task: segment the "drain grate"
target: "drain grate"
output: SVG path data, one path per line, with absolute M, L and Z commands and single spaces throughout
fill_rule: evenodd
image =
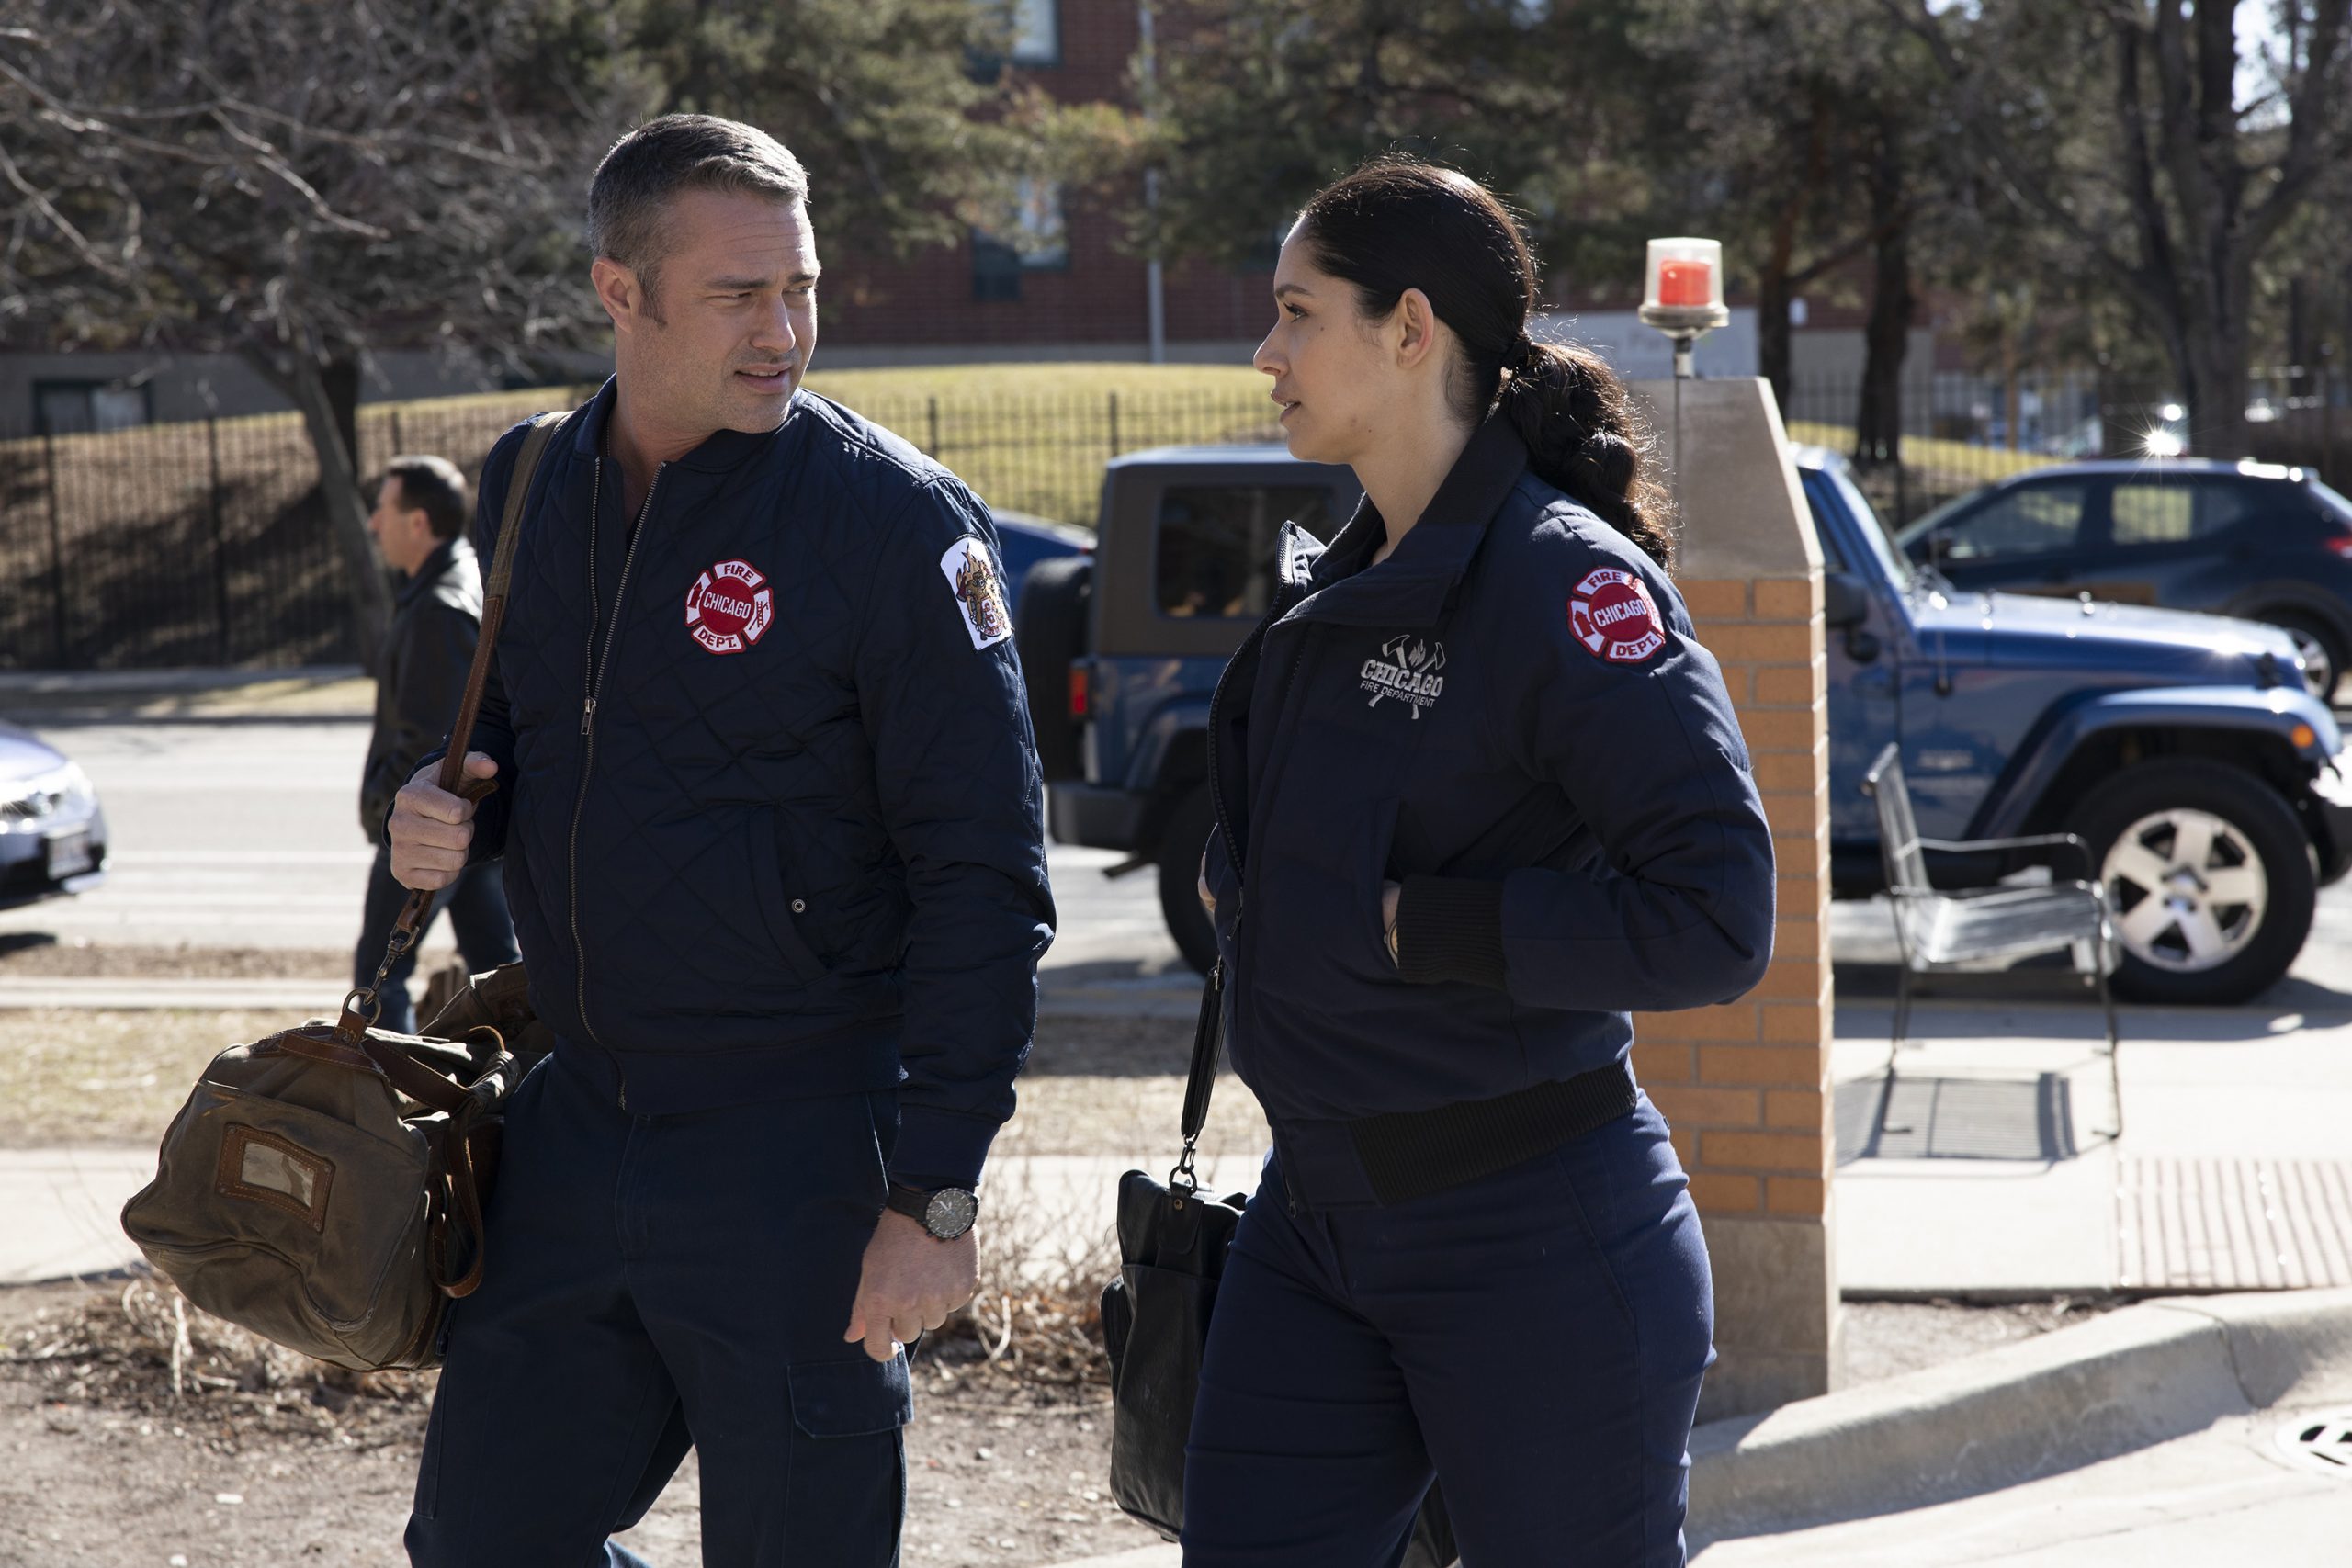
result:
M 2274 1441 L 2279 1452 L 2298 1468 L 2319 1472 L 2352 1481 L 2352 1409 L 2328 1412 L 2302 1412 L 2287 1420 L 2275 1432 Z
M 2352 1285 L 2352 1164 L 2314 1161 L 2147 1158 L 2121 1159 L 2117 1190 L 2120 1285 L 2128 1289 L 2202 1291 L 2267 1290 Z

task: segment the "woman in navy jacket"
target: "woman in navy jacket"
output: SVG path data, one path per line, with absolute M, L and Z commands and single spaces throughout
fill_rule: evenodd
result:
M 1274 282 L 1279 321 L 1258 352 L 1295 456 L 1353 467 L 1366 502 L 1328 547 L 1286 525 L 1267 616 L 1222 678 L 1209 728 L 1216 823 L 1203 870 L 1221 949 L 1231 1062 L 1267 1110 L 1275 1146 L 1227 1260 L 1188 1450 L 1184 1548 L 1188 1568 L 1387 1568 L 1433 1475 L 1441 1480 L 1467 1568 L 1681 1563 L 1689 1432 L 1713 1347 L 1705 1246 L 1665 1122 L 1630 1077 L 1631 1012 L 1725 1003 L 1755 985 L 1769 961 L 1773 896 L 1770 838 L 1724 683 L 1669 581 L 1667 507 L 1625 390 L 1597 357 L 1527 337 L 1536 268 L 1519 229 L 1490 192 L 1454 171 L 1385 161 L 1340 180 L 1310 201 L 1283 245 Z

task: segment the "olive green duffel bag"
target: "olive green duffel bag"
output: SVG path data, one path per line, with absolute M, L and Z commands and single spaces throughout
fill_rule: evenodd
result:
M 157 1177 L 123 1209 L 123 1230 L 196 1306 L 303 1354 L 356 1370 L 426 1367 L 435 1361 L 437 1330 L 448 1301 L 471 1292 L 482 1273 L 481 1212 L 495 1164 L 503 1104 L 520 1072 L 494 1029 L 480 1029 L 467 1046 L 375 1030 L 348 1009 L 337 1022 L 316 1020 L 215 1056 L 162 1141 Z
M 447 1303 L 472 1292 L 483 1274 L 482 1214 L 494 1172 L 504 1105 L 523 1070 L 506 1043 L 539 1044 L 519 964 L 477 977 L 428 1028 L 428 1035 L 457 1029 L 458 1039 L 403 1035 L 375 1028 L 378 988 L 428 920 L 434 894 L 415 891 L 404 905 L 373 985 L 352 991 L 335 1022 L 318 1020 L 220 1053 L 208 1066 L 162 1141 L 156 1178 L 124 1207 L 122 1228 L 198 1307 L 301 1353 L 356 1370 L 432 1366 Z M 463 779 L 462 768 L 505 604 L 523 498 L 558 419 L 542 416 L 525 438 L 510 484 L 473 666 L 437 781 L 442 789 L 481 799 L 495 784 Z

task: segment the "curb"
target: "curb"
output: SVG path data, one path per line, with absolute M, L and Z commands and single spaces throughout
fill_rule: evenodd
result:
M 2337 1399 L 2352 1393 L 2352 1289 L 2167 1299 L 2121 1309 L 2101 1319 L 1917 1372 L 1698 1428 L 1692 1436 L 1690 1545 L 1900 1511 L 1997 1490 L 2200 1430 L 2219 1420 L 2296 1397 Z

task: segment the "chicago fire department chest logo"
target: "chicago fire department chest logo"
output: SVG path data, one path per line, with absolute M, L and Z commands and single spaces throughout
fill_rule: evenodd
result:
M 1443 690 L 1446 656 L 1442 643 L 1402 633 L 1381 644 L 1379 658 L 1368 659 L 1359 671 L 1360 689 L 1372 694 L 1366 706 L 1376 708 L 1384 699 L 1395 700 L 1406 705 L 1415 720 L 1435 702 Z
M 732 558 L 714 565 L 700 575 L 686 596 L 685 624 L 695 640 L 713 654 L 737 654 L 760 640 L 773 620 L 773 600 L 766 578 L 746 561 Z
M 1647 660 L 1665 645 L 1661 618 L 1646 587 L 1636 576 L 1617 568 L 1604 567 L 1592 570 L 1576 586 L 1567 610 L 1573 636 L 1594 656 L 1611 663 L 1638 663 Z
M 975 536 L 965 536 L 948 548 L 939 561 L 962 614 L 975 649 L 985 649 L 1010 637 L 1013 628 L 1001 576 L 988 547 Z

